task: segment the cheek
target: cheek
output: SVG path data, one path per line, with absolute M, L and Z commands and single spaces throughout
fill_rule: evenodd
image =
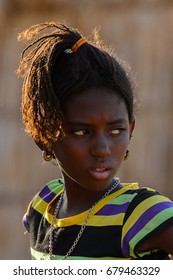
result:
M 119 158 L 123 158 L 126 152 L 127 148 L 128 145 L 126 144 L 119 146 L 114 149 L 114 155 L 118 156 Z
M 79 149 L 79 146 L 73 143 L 69 143 L 68 141 L 63 141 L 62 139 L 62 142 L 58 143 L 54 146 L 54 150 L 59 162 L 70 162 L 74 159 L 80 159 L 82 152 L 83 154 L 83 149 Z
M 128 137 L 127 137 L 123 139 L 119 139 L 119 141 L 113 144 L 112 151 L 113 155 L 114 155 L 120 158 L 121 159 L 123 159 L 125 154 L 126 153 L 129 142 Z

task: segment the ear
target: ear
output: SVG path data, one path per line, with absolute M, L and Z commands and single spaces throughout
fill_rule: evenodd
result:
M 132 121 L 130 123 L 130 131 L 129 140 L 130 140 L 133 134 L 133 133 L 135 126 L 135 117 L 133 117 Z

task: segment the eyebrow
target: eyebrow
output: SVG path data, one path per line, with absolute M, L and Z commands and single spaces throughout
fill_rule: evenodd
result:
M 128 121 L 125 119 L 119 119 L 109 122 L 107 123 L 111 125 L 118 124 L 128 124 Z

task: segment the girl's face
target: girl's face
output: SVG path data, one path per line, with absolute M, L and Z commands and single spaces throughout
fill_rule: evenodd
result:
M 54 146 L 54 151 L 58 160 L 65 182 L 66 187 L 82 187 L 89 190 L 100 191 L 108 187 L 119 168 L 124 158 L 134 126 L 134 121 L 129 123 L 128 113 L 125 103 L 111 90 L 104 88 L 91 88 L 76 96 L 64 105 L 64 120 L 62 125 L 65 135 L 62 139 L 58 139 Z

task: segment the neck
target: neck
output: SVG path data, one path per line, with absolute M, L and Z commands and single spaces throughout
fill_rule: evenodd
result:
M 98 191 L 95 191 L 89 190 L 78 185 L 79 186 L 71 184 L 70 186 L 66 181 L 65 184 L 65 190 L 63 198 L 63 200 L 59 213 L 59 218 L 64 218 L 76 215 L 89 209 L 104 196 L 105 193 L 115 184 L 116 184 L 116 180 L 112 180 L 112 181 L 107 187 L 102 190 Z M 115 191 L 115 189 L 112 189 L 111 193 Z

